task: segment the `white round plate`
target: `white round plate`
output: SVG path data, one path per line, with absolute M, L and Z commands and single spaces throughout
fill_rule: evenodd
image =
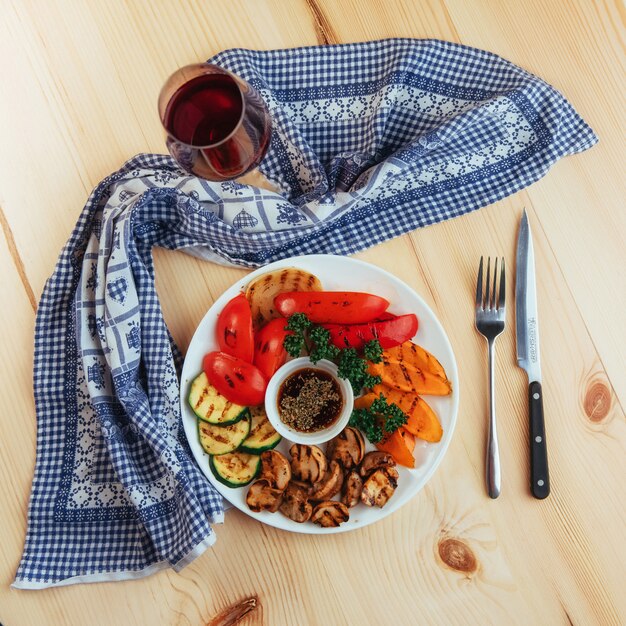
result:
M 409 286 L 391 274 L 373 265 L 350 258 L 330 255 L 309 255 L 282 260 L 258 269 L 243 278 L 228 289 L 219 297 L 201 321 L 191 341 L 184 363 L 181 380 L 181 405 L 184 428 L 194 457 L 207 478 L 224 498 L 248 515 L 268 525 L 295 532 L 314 534 L 326 534 L 350 531 L 373 523 L 396 511 L 418 493 L 430 478 L 443 458 L 453 435 L 457 417 L 459 397 L 458 375 L 456 361 L 446 333 L 431 309 Z M 367 292 L 384 297 L 390 301 L 389 311 L 396 314 L 415 313 L 420 323 L 414 341 L 433 354 L 442 364 L 452 385 L 453 393 L 444 397 L 426 396 L 426 400 L 439 417 L 443 430 L 442 440 L 434 445 L 417 439 L 415 449 L 416 465 L 413 470 L 398 466 L 399 478 L 396 492 L 383 509 L 373 508 L 360 504 L 350 509 L 350 520 L 337 528 L 324 528 L 309 522 L 298 524 L 280 513 L 252 512 L 245 503 L 247 488 L 229 488 L 215 479 L 209 467 L 209 458 L 200 445 L 197 435 L 196 417 L 187 403 L 190 383 L 201 371 L 203 355 L 218 348 L 215 336 L 216 318 L 227 302 L 244 289 L 251 280 L 264 273 L 286 267 L 296 267 L 317 275 L 326 290 Z M 290 458 L 288 451 L 291 443 L 283 439 L 276 449 Z M 368 443 L 368 449 L 375 448 Z

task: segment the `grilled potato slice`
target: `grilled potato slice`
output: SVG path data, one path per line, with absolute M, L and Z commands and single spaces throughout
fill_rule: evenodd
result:
M 302 523 L 308 521 L 312 514 L 313 507 L 308 501 L 308 487 L 296 481 L 291 481 L 288 485 L 284 493 L 280 507 L 280 511 L 286 516 L 297 523 Z
M 312 274 L 303 270 L 295 268 L 285 268 L 261 275 L 249 284 L 245 294 L 251 308 L 252 318 L 254 327 L 258 328 L 273 318 L 281 317 L 274 307 L 274 299 L 280 292 L 297 291 L 322 291 L 322 286 L 320 280 Z
M 363 485 L 362 479 L 355 468 L 348 473 L 344 479 L 341 500 L 346 506 L 350 508 L 357 505 L 360 501 Z
M 363 436 L 358 429 L 351 427 L 346 427 L 343 431 L 329 442 L 326 453 L 329 460 L 335 460 L 342 464 L 344 469 L 350 469 L 358 465 L 363 458 L 365 450 L 365 444 Z
M 336 461 L 331 461 L 330 464 L 329 469 L 326 473 L 323 480 L 314 484 L 313 488 L 309 495 L 310 500 L 319 501 L 328 500 L 340 492 L 343 482 L 343 472 L 340 464 Z
M 396 462 L 389 453 L 380 451 L 373 451 L 366 454 L 361 463 L 359 470 L 361 477 L 365 478 L 376 470 L 385 467 L 396 467 Z
M 361 495 L 361 501 L 368 506 L 377 506 L 382 508 L 394 494 L 396 488 L 399 475 L 396 469 L 392 467 L 384 467 L 377 470 L 365 481 Z
M 261 467 L 260 479 L 266 479 L 273 488 L 283 491 L 287 486 L 292 476 L 291 468 L 287 459 L 279 452 L 274 450 L 264 451 L 261 455 Z
M 342 523 L 346 522 L 349 518 L 349 511 L 345 504 L 335 501 L 329 500 L 320 502 L 314 509 L 311 517 L 311 521 L 318 524 L 323 527 L 337 527 Z
M 316 483 L 322 480 L 327 470 L 327 461 L 326 457 L 320 448 L 316 446 L 301 444 L 293 444 L 290 449 L 290 453 L 292 457 L 291 464 L 291 468 L 294 478 L 305 482 Z
M 271 486 L 268 480 L 264 479 L 259 479 L 250 486 L 246 499 L 246 503 L 253 512 L 258 512 L 265 510 L 273 513 L 277 511 L 282 501 L 282 490 L 276 489 Z

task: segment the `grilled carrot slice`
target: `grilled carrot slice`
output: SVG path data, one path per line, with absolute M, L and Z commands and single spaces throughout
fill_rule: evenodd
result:
M 416 444 L 415 441 L 415 436 L 411 433 L 404 427 L 401 427 L 399 430 L 401 436 L 407 448 L 412 455 L 414 450 Z
M 376 385 L 371 392 L 355 400 L 355 408 L 369 408 L 374 400 L 382 393 L 386 398 L 388 402 L 396 405 L 407 415 L 408 421 L 403 427 L 409 432 L 421 439 L 430 442 L 439 442 L 443 434 L 442 428 L 437 416 L 430 406 L 421 398 L 415 394 L 399 391 L 383 385 Z
M 379 450 L 390 453 L 397 463 L 406 467 L 413 468 L 414 466 L 414 457 L 408 447 L 405 439 L 401 433 L 401 428 L 386 437 L 380 442 L 376 446 Z
M 447 380 L 446 372 L 440 362 L 430 353 L 420 346 L 411 341 L 407 341 L 399 346 L 388 349 L 384 351 L 384 358 L 391 362 L 401 362 L 419 369 L 428 371 L 437 376 Z
M 422 395 L 436 395 L 440 396 L 451 394 L 451 382 L 425 369 L 421 369 L 403 362 L 390 361 L 383 354 L 383 360 L 379 363 L 369 365 L 369 374 L 380 376 L 383 384 L 396 390 Z

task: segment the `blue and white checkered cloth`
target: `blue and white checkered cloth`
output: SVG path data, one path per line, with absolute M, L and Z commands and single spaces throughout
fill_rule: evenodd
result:
M 166 565 L 180 569 L 214 541 L 210 523 L 222 520 L 222 500 L 193 462 L 182 430 L 177 372 L 181 359 L 162 317 L 155 289 L 151 247 L 182 249 L 211 260 L 253 267 L 289 256 L 310 253 L 349 254 L 405 232 L 477 209 L 515 192 L 541 178 L 558 158 L 590 148 L 597 140 L 593 132 L 559 93 L 536 77 L 491 53 L 441 41 L 397 39 L 366 43 L 272 51 L 228 50 L 211 59 L 249 81 L 266 101 L 273 117 L 272 144 L 260 170 L 280 188 L 280 194 L 233 182 L 213 183 L 187 176 L 169 157 L 143 154 L 132 159 L 94 189 L 42 295 L 36 323 L 34 383 L 38 423 L 37 455 L 24 552 L 14 586 L 32 588 L 76 582 L 139 577 Z

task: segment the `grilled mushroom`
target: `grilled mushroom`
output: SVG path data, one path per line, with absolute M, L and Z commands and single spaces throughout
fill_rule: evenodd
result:
M 293 475 L 296 479 L 307 482 L 314 483 L 318 482 L 323 479 L 327 468 L 327 460 L 320 447 L 301 444 L 293 444 L 290 449 L 290 453 L 292 457 L 291 463 L 291 467 Z
M 343 483 L 342 497 L 341 500 L 347 507 L 354 507 L 360 500 L 361 494 L 363 487 L 363 482 L 359 474 L 356 470 L 351 470 L 345 477 Z
M 303 491 L 307 498 L 311 492 L 312 488 L 313 488 L 311 484 L 307 482 L 297 480 L 292 478 L 289 484 L 299 488 Z
M 361 501 L 368 506 L 377 506 L 381 508 L 385 505 L 394 493 L 397 486 L 398 477 L 398 473 L 396 469 L 392 467 L 382 467 L 371 474 L 369 478 L 365 481 L 361 495 Z
M 309 487 L 296 481 L 291 481 L 284 492 L 280 508 L 281 513 L 296 522 L 301 523 L 308 521 L 311 516 L 313 508 L 307 499 Z
M 350 469 L 358 465 L 363 458 L 365 450 L 365 444 L 362 433 L 354 427 L 346 427 L 343 431 L 329 442 L 326 452 L 328 459 L 339 461 L 345 469 Z
M 282 497 L 282 491 L 271 486 L 269 481 L 265 479 L 260 479 L 253 483 L 249 489 L 246 498 L 246 503 L 253 512 L 259 512 L 263 509 L 273 513 L 277 511 L 281 503 Z
M 331 461 L 329 470 L 325 474 L 324 479 L 314 484 L 309 496 L 310 499 L 315 501 L 328 500 L 338 493 L 341 489 L 343 481 L 343 472 L 339 463 L 335 461 Z
M 261 452 L 261 463 L 262 467 L 260 475 L 260 479 L 264 479 L 268 481 L 271 487 L 283 491 L 287 486 L 291 478 L 291 469 L 288 461 L 281 453 L 274 450 Z
M 327 500 L 319 503 L 314 509 L 310 520 L 318 524 L 323 527 L 336 527 L 345 522 L 349 519 L 349 512 L 347 507 L 341 502 Z
M 361 477 L 364 478 L 376 470 L 383 467 L 395 467 L 396 463 L 392 456 L 386 452 L 376 451 L 367 453 L 362 461 L 359 469 Z

